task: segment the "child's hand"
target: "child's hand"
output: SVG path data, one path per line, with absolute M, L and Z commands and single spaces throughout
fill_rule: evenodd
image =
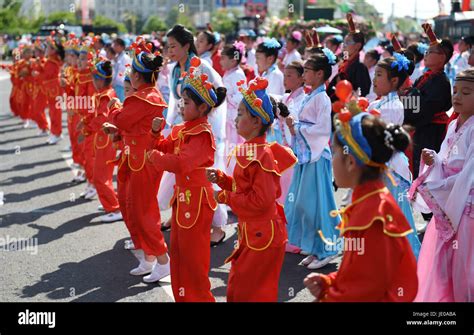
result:
M 118 104 L 120 105 L 121 103 L 119 99 L 117 98 L 112 98 L 109 102 L 107 106 L 108 109 L 112 108 L 112 106 L 116 105 L 114 104 Z
M 103 131 L 107 134 L 114 134 L 118 132 L 118 128 L 114 125 L 110 123 L 106 122 L 102 124 L 102 127 Z
M 165 122 L 164 118 L 159 117 L 155 117 L 152 122 L 152 131 L 155 133 L 157 133 L 161 131 L 163 123 Z
M 427 166 L 431 166 L 434 162 L 434 155 L 432 151 L 432 150 L 427 149 L 423 149 L 422 152 L 422 159 L 423 161 Z
M 218 176 L 218 170 L 216 169 L 211 168 L 207 168 L 206 171 L 206 175 L 208 180 L 213 183 L 217 183 L 219 179 Z
M 312 295 L 316 297 L 316 300 L 318 300 L 321 293 L 322 287 L 322 280 L 319 273 L 310 273 L 304 280 L 304 284 L 308 289 Z
M 291 116 L 287 116 L 285 119 L 287 125 L 289 129 L 291 134 L 294 136 L 295 134 L 294 128 L 294 124 L 295 122 L 293 117 Z

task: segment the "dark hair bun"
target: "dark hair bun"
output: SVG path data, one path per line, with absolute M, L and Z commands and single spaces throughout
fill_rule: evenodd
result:
M 372 150 L 372 161 L 383 164 L 389 161 L 395 151 L 403 151 L 407 149 L 410 143 L 410 138 L 408 134 L 402 126 L 393 124 L 386 124 L 382 119 L 369 115 L 362 120 L 362 128 L 364 136 L 367 140 Z
M 163 57 L 160 55 L 156 56 L 153 54 L 145 54 L 142 56 L 142 60 L 146 68 L 153 71 L 158 71 L 161 67 L 163 64 Z
M 401 125 L 392 124 L 388 124 L 386 129 L 391 135 L 390 145 L 397 151 L 403 152 L 407 149 L 410 143 L 410 137 L 409 135 L 404 129 Z
M 290 115 L 288 108 L 285 104 L 281 102 L 277 102 L 272 96 L 270 96 L 270 100 L 272 104 L 272 111 L 274 115 L 275 120 L 279 115 L 285 118 Z
M 106 73 L 107 77 L 108 76 L 112 75 L 113 70 L 111 62 L 108 60 L 104 61 L 103 60 L 102 68 Z
M 225 101 L 227 90 L 227 88 L 223 87 L 218 87 L 215 89 L 216 97 L 217 95 L 217 100 L 216 104 L 214 108 L 218 107 Z

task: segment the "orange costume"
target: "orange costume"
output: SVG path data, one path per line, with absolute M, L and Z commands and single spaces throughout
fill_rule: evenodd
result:
M 47 97 L 42 82 L 38 76 L 32 76 L 32 94 L 31 96 L 33 103 L 31 107 L 31 118 L 37 123 L 39 128 L 44 131 L 49 129 L 49 127 L 45 112 L 45 110 L 47 103 Z M 32 70 L 37 72 L 41 72 L 46 62 L 46 57 L 41 58 L 36 60 L 32 65 Z
M 151 84 L 141 85 L 135 93 L 126 98 L 121 109 L 116 105 L 111 108 L 110 120 L 120 131 L 124 148 L 119 158 L 118 183 L 118 198 L 123 218 L 127 226 L 136 249 L 142 249 L 148 255 L 164 255 L 167 251 L 167 247 L 160 229 L 161 225 L 161 219 L 157 199 L 157 194 L 162 174 L 152 166 L 146 163 L 146 151 L 152 147 L 152 141 L 149 135 L 153 118 L 162 117 L 163 111 L 167 106 L 160 92 Z
M 218 174 L 218 184 L 223 190 L 218 193 L 218 201 L 229 205 L 238 218 L 238 247 L 226 261 L 232 264 L 228 283 L 227 302 L 252 302 L 277 301 L 278 283 L 285 252 L 285 246 L 287 241 L 286 222 L 282 206 L 277 201 L 281 194 L 280 179 L 282 172 L 296 164 L 297 159 L 288 149 L 276 143 L 268 144 L 264 135 L 248 141 L 236 148 L 233 155 L 236 162 L 233 177 L 225 175 L 221 170 Z
M 92 79 L 92 70 L 89 68 L 81 70 L 77 70 L 76 76 L 74 97 L 75 99 L 74 107 L 75 111 L 86 127 L 81 131 L 86 136 L 84 142 L 78 145 L 76 144 L 72 145 L 72 150 L 77 152 L 78 161 L 82 158 L 86 177 L 89 183 L 93 185 L 94 175 L 94 161 L 95 157 L 94 142 L 94 136 L 86 130 L 87 124 L 94 118 L 93 97 L 96 91 Z M 71 127 L 76 130 L 77 127 L 77 117 L 73 116 L 71 123 Z M 78 133 L 75 136 L 77 144 Z
M 416 260 L 409 243 L 406 237 L 412 230 L 394 198 L 381 180 L 367 182 L 356 187 L 353 193 L 352 204 L 340 211 L 343 219 L 339 228 L 345 241 L 361 241 L 363 248 L 359 250 L 348 250 L 357 248 L 345 248 L 343 259 L 338 271 L 327 275 L 321 275 L 323 280 L 322 290 L 319 299 L 326 302 L 412 302 L 416 295 L 418 284 L 416 272 Z
M 113 175 L 114 165 L 112 163 L 115 159 L 116 149 L 109 137 L 102 129 L 102 124 L 107 121 L 109 112 L 107 106 L 110 100 L 116 96 L 113 88 L 106 88 L 101 91 L 96 93 L 94 97 L 94 114 L 89 114 L 85 120 L 85 131 L 92 139 L 94 154 L 94 160 L 93 183 L 97 191 L 99 199 L 104 208 L 105 212 L 109 213 L 119 210 L 119 206 L 118 199 L 113 186 Z
M 30 118 L 31 99 L 32 91 L 32 85 L 31 68 L 30 66 L 31 60 L 21 59 L 18 63 L 17 71 L 19 88 L 18 97 L 18 112 L 21 119 L 25 121 Z
M 60 84 L 59 75 L 62 63 L 58 56 L 52 56 L 47 58 L 42 70 L 39 74 L 37 80 L 42 83 L 44 91 L 47 97 L 47 104 L 49 107 L 49 113 L 51 124 L 51 134 L 55 136 L 60 136 L 62 132 L 62 111 L 56 97 L 60 96 L 61 91 Z
M 73 162 L 82 166 L 84 165 L 84 143 L 78 143 L 78 136 L 81 132 L 76 128 L 81 119 L 81 116 L 76 109 L 74 105 L 70 106 L 66 104 L 67 116 L 68 114 L 67 120 L 68 130 L 71 146 L 72 156 Z M 73 66 L 67 66 L 64 70 L 64 77 L 65 85 L 63 88 L 64 95 L 67 103 L 71 99 L 75 99 L 75 95 L 77 78 L 77 68 Z
M 9 69 L 10 77 L 12 85 L 12 88 L 10 96 L 10 108 L 12 112 L 15 116 L 20 116 L 19 106 L 22 93 L 20 89 L 21 81 L 18 74 L 19 62 L 17 62 L 10 66 Z
M 212 166 L 214 162 L 215 144 L 211 128 L 206 116 L 175 126 L 166 140 L 161 140 L 157 146 L 157 150 L 149 152 L 149 160 L 157 170 L 161 171 L 165 170 L 176 174 L 176 182 L 173 196 L 169 204 L 173 207 L 172 218 L 171 241 L 170 255 L 171 279 L 174 297 L 177 302 L 214 302 L 208 275 L 210 267 L 210 231 L 214 212 L 218 206 L 214 198 L 212 184 L 207 180 L 205 168 Z

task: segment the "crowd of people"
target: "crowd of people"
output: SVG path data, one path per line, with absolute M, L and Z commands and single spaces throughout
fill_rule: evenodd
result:
M 363 52 L 366 39 L 348 13 L 348 35 L 327 36 L 323 42 L 316 31 L 293 31 L 282 41 L 266 37 L 256 39 L 254 31 L 245 31 L 231 44 L 210 26 L 196 34 L 177 24 L 158 42 L 139 37 L 129 45 L 119 38 L 106 45 L 99 36 L 56 36 L 22 45 L 14 51 L 14 64 L 8 68 L 12 80 L 11 111 L 29 127 L 34 121 L 51 146 L 62 140 L 62 114 L 67 111 L 68 133 L 76 175 L 72 181 L 87 185 L 81 197 L 100 200 L 101 222 L 124 221 L 130 235 L 124 247 L 143 251 L 144 257 L 129 273 L 153 284 L 170 275 L 175 301 L 215 301 L 209 278 L 211 247 L 223 243 L 230 210 L 238 219 L 238 243 L 226 262 L 231 264 L 227 288 L 227 301 L 277 301 L 278 281 L 286 252 L 306 255 L 299 265 L 317 271 L 342 254 L 339 271 L 328 274 L 313 273 L 302 279 L 317 301 L 474 301 L 474 116 L 474 37 L 464 37 L 454 46 L 449 39 L 438 39 L 429 24 L 421 25 L 425 33 L 418 42 L 403 46 L 393 34 L 391 43 Z M 415 226 L 414 212 L 422 212 L 427 229 Z M 338 210 L 335 193 L 341 187 L 345 193 L 342 206 Z M 173 208 L 170 221 L 162 223 L 160 211 Z M 163 231 L 171 229 L 170 245 L 165 242 Z M 353 241 L 363 244 L 363 250 L 350 248 Z M 342 247 L 333 247 L 343 240 Z

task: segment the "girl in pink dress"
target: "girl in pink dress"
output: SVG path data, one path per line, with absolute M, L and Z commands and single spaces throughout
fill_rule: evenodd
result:
M 452 100 L 455 113 L 458 113 L 459 117 L 450 123 L 439 153 L 427 149 L 423 149 L 421 158 L 420 175 L 413 184 L 410 190 L 410 197 L 418 205 L 433 213 L 433 217 L 426 230 L 419 257 L 418 268 L 419 290 L 415 301 L 424 302 L 474 302 L 474 135 L 474 68 L 460 72 L 456 78 Z

